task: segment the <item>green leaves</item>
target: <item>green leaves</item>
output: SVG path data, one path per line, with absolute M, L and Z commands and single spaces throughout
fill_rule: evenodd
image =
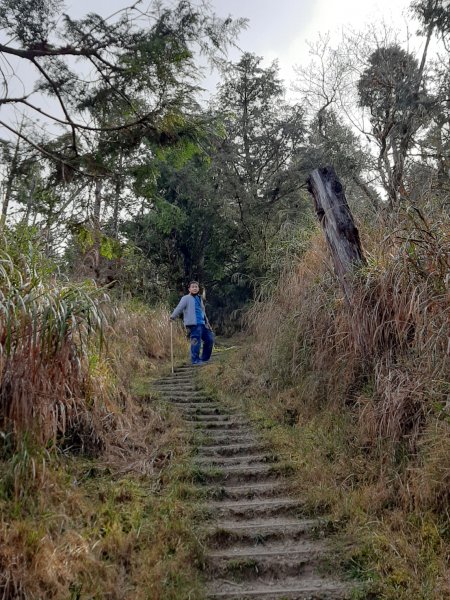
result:
M 159 198 L 154 201 L 155 207 L 151 214 L 151 221 L 159 233 L 164 235 L 168 235 L 175 229 L 181 229 L 183 225 L 186 221 L 187 217 L 183 212 L 180 207 L 174 205 L 161 198 Z
M 62 0 L 0 0 L 0 19 L 3 25 L 9 32 L 17 37 L 24 47 L 35 46 L 40 44 L 46 45 L 55 25 L 55 19 L 62 8 L 63 4 Z

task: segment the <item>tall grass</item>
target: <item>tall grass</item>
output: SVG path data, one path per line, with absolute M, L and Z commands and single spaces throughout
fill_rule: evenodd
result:
M 100 305 L 100 293 L 91 283 L 79 284 L 60 283 L 53 280 L 45 281 L 33 265 L 29 266 L 25 256 L 19 255 L 14 257 L 5 250 L 0 250 L 0 426 L 2 430 L 20 434 L 26 431 L 33 433 L 43 445 L 83 420 L 85 413 L 83 393 L 88 373 L 86 359 L 88 344 L 93 336 L 101 336 L 105 325 L 105 318 Z
M 368 266 L 355 275 L 354 284 L 356 291 L 352 306 L 348 307 L 335 280 L 322 236 L 319 232 L 302 258 L 292 267 L 286 269 L 273 295 L 266 301 L 255 303 L 249 314 L 249 322 L 257 346 L 262 368 L 273 385 L 284 386 L 292 382 L 300 388 L 300 398 L 306 403 L 342 402 L 358 405 L 369 439 L 386 438 L 395 441 L 407 439 L 413 448 L 427 413 L 441 410 L 445 406 L 448 390 L 449 360 L 450 268 L 450 241 L 448 228 L 436 222 L 433 226 L 416 210 L 404 222 L 401 228 L 387 236 L 374 230 L 365 232 L 365 245 Z
M 17 438 L 26 433 L 44 446 L 59 440 L 73 447 L 92 448 L 106 446 L 106 433 L 124 425 L 123 421 L 136 412 L 131 396 L 131 380 L 138 371 L 168 358 L 170 350 L 170 330 L 167 312 L 163 306 L 154 309 L 135 303 L 113 303 L 103 290 L 90 281 L 78 283 L 57 279 L 36 244 L 27 248 L 3 239 L 4 248 L 0 250 L 0 430 Z M 183 346 L 182 332 L 175 329 L 175 351 Z
M 170 327 L 168 313 L 164 306 L 151 308 L 138 302 L 116 304 L 105 331 L 105 352 L 101 355 L 90 355 L 91 371 L 89 397 L 101 399 L 108 412 L 103 411 L 102 423 L 108 423 L 104 437 L 104 462 L 116 472 L 125 473 L 130 472 L 151 475 L 166 461 L 161 450 L 173 435 L 171 428 L 165 425 L 158 411 L 146 403 L 152 398 L 150 383 L 168 365 L 170 356 Z M 174 327 L 173 338 L 175 360 L 187 356 L 187 340 L 181 327 Z

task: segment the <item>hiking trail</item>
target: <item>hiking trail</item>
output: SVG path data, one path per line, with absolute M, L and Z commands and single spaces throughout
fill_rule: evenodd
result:
M 229 600 L 334 600 L 350 598 L 350 586 L 339 579 L 325 573 L 329 567 L 330 550 L 324 532 L 324 521 L 305 517 L 301 502 L 290 494 L 289 469 L 280 462 L 247 419 L 211 398 L 198 384 L 196 375 L 199 367 L 186 366 L 176 368 L 174 373 L 155 382 L 154 387 L 166 401 L 170 402 L 180 410 L 187 425 L 193 429 L 197 440 L 194 460 L 201 493 L 205 499 L 206 544 L 204 575 L 207 598 Z

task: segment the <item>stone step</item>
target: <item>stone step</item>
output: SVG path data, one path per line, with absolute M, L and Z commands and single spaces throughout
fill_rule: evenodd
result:
M 234 422 L 242 424 L 244 423 L 248 424 L 248 422 L 244 421 L 244 417 L 240 415 L 230 415 L 211 412 L 207 413 L 197 413 L 191 412 L 184 415 L 184 419 L 188 421 L 207 422 L 205 423 L 212 422 L 227 423 Z
M 181 385 L 197 385 L 197 381 L 195 377 L 189 376 L 173 376 L 175 377 L 158 380 L 151 382 L 155 384 L 160 384 L 172 386 Z
M 178 404 L 187 404 L 194 405 L 197 403 L 215 402 L 215 400 L 209 396 L 204 394 L 200 395 L 193 396 L 175 395 L 171 395 L 163 398 L 171 403 Z
M 187 421 L 192 423 L 196 429 L 213 429 L 217 431 L 238 430 L 244 430 L 244 429 L 248 431 L 249 423 L 242 420 L 230 420 L 226 421 L 220 420 L 194 420 L 184 419 Z
M 252 454 L 248 453 L 249 454 L 244 454 L 225 457 L 223 456 L 197 456 L 194 460 L 197 465 L 217 467 L 232 465 L 249 466 L 255 463 L 259 463 L 276 462 L 276 458 L 273 454 L 256 453 Z
M 303 600 L 345 600 L 350 598 L 350 591 L 349 586 L 334 580 L 315 576 L 311 576 L 300 581 L 297 577 L 286 577 L 282 582 L 273 580 L 269 577 L 265 579 L 261 578 L 258 582 L 250 581 L 232 582 L 227 579 L 218 579 L 208 586 L 207 598 L 211 600 Z
M 196 377 L 194 375 L 188 374 L 178 373 L 174 373 L 174 375 L 170 375 L 166 377 L 156 380 L 154 380 L 155 383 L 160 382 L 176 383 L 181 382 L 185 382 L 192 383 L 196 381 Z
M 284 494 L 288 491 L 286 488 L 286 481 L 280 479 L 277 481 L 271 481 L 264 483 L 255 483 L 251 482 L 243 485 L 229 485 L 225 484 L 220 486 L 212 486 L 202 490 L 208 498 L 226 500 L 256 499 L 273 498 Z
M 151 382 L 153 385 L 162 386 L 168 386 L 187 385 L 192 386 L 199 387 L 199 383 L 197 381 L 195 377 L 185 376 L 175 376 L 171 377 L 168 377 L 155 380 Z
M 172 405 L 177 407 L 179 409 L 185 414 L 191 415 L 192 414 L 213 414 L 211 415 L 219 414 L 224 415 L 231 414 L 225 412 L 220 406 L 210 401 L 209 402 L 201 403 L 202 402 L 192 403 L 185 402 L 177 403 L 173 402 Z
M 189 399 L 191 398 L 194 399 L 201 397 L 211 397 L 205 391 L 201 390 L 196 390 L 191 391 L 187 390 L 182 390 L 184 389 L 177 387 L 172 388 L 174 389 L 157 390 L 165 398 L 170 398 L 173 396 Z
M 212 457 L 223 456 L 235 456 L 244 455 L 250 453 L 254 453 L 267 451 L 267 445 L 261 443 L 254 442 L 250 443 L 232 444 L 227 445 L 205 446 L 197 449 L 197 456 L 208 456 Z
M 192 384 L 182 383 L 184 384 L 165 384 L 159 383 L 161 384 L 153 384 L 152 388 L 158 392 L 163 394 L 176 393 L 181 392 L 189 394 L 195 393 L 199 391 L 198 387 Z
M 283 472 L 277 464 L 258 463 L 251 466 L 224 466 L 220 468 L 216 468 L 208 469 L 203 467 L 199 469 L 199 476 L 203 482 L 216 483 L 222 483 L 227 482 L 232 483 L 239 483 L 251 481 L 274 480 Z
M 214 430 L 208 430 L 203 433 L 207 436 L 208 440 L 202 443 L 202 448 L 206 450 L 211 447 L 216 447 L 217 445 L 226 446 L 234 446 L 238 444 L 249 442 L 250 443 L 261 443 L 260 439 L 254 435 L 254 431 L 247 430 L 243 432 L 240 430 L 230 430 L 225 433 Z
M 330 553 L 326 546 L 323 542 L 317 542 L 302 540 L 296 543 L 248 546 L 209 552 L 205 564 L 205 568 L 208 579 L 223 577 L 240 580 L 244 578 L 247 580 L 270 576 L 273 582 L 279 582 L 290 576 L 298 576 L 304 579 L 311 576 L 313 571 L 320 571 L 320 563 L 329 560 Z
M 221 501 L 209 502 L 207 506 L 207 512 L 216 518 L 224 518 L 247 519 L 280 516 L 297 516 L 304 512 L 304 507 L 301 503 L 294 499 L 285 497 L 280 497 L 269 499 L 251 499 L 236 501 Z
M 236 521 L 224 520 L 215 522 L 213 527 L 206 533 L 211 546 L 218 548 L 224 548 L 240 544 L 244 546 L 257 543 L 262 544 L 267 544 L 274 541 L 295 541 L 310 536 L 314 530 L 320 528 L 320 521 L 316 519 L 298 519 L 282 517 L 270 517 L 272 518 L 254 519 L 250 519 L 246 521 Z
M 314 553 L 320 551 L 329 552 L 328 544 L 324 540 L 308 539 L 304 538 L 295 542 L 275 542 L 267 544 L 258 543 L 249 545 L 240 545 L 224 549 L 213 550 L 208 553 L 208 558 L 219 559 L 225 559 L 230 560 L 234 558 L 238 558 L 252 556 L 258 557 L 273 556 L 285 556 L 291 553 Z

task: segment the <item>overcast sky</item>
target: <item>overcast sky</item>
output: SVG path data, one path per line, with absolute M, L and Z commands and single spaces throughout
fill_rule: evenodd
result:
M 238 42 L 242 50 L 253 52 L 263 57 L 267 63 L 275 59 L 279 60 L 282 77 L 288 81 L 293 77 L 293 65 L 308 62 L 308 47 L 306 42 L 315 40 L 319 33 L 333 32 L 337 34 L 344 26 L 362 30 L 367 24 L 384 21 L 406 31 L 406 20 L 410 0 L 209 0 L 216 15 L 223 17 L 231 16 L 249 18 L 248 30 L 242 32 Z M 66 4 L 68 13 L 78 16 L 94 11 L 106 16 L 127 5 L 126 0 L 67 0 Z M 237 53 L 232 53 L 232 58 L 237 58 Z
M 314 41 L 320 33 L 332 32 L 338 39 L 340 30 L 347 27 L 362 31 L 369 24 L 385 22 L 405 32 L 407 27 L 409 0 L 209 0 L 213 10 L 219 17 L 244 17 L 249 19 L 248 28 L 241 33 L 238 44 L 243 51 L 253 52 L 263 57 L 265 65 L 277 59 L 280 67 L 280 75 L 288 85 L 295 77 L 293 66 L 301 64 L 305 65 L 309 62 L 307 41 Z M 134 0 L 65 0 L 65 12 L 76 18 L 81 17 L 90 12 L 95 12 L 105 17 L 131 4 Z M 35 75 L 30 66 L 21 61 L 13 64 L 17 76 L 10 82 L 11 88 L 18 95 L 31 85 Z M 19 122 L 21 110 L 10 106 L 2 108 L 2 117 Z M 203 98 L 213 91 L 219 75 L 208 76 L 203 85 L 208 91 Z M 55 102 L 47 98 L 41 98 L 39 103 L 43 109 L 54 109 Z M 229 54 L 232 60 L 239 59 L 239 51 L 235 49 Z M 172 5 L 176 4 L 175 0 L 164 0 L 164 4 Z M 414 32 L 417 26 L 410 23 L 409 28 Z M 144 0 L 143 6 L 150 1 Z M 196 3 L 202 0 L 191 0 Z

